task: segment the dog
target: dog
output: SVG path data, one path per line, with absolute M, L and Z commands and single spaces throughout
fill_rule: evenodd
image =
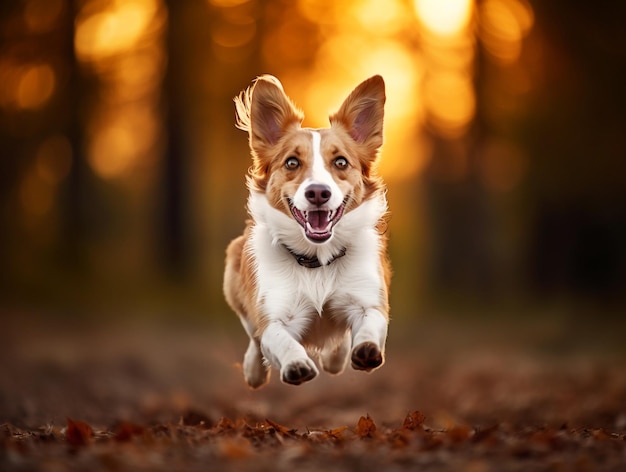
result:
M 259 77 L 235 99 L 236 127 L 248 132 L 253 163 L 247 174 L 249 220 L 242 235 L 232 241 L 226 251 L 224 290 L 226 301 L 239 317 L 250 341 L 242 363 L 244 379 L 252 389 L 268 383 L 271 367 L 279 369 L 282 382 L 295 386 L 311 380 L 319 374 L 315 359 L 327 373 L 336 374 L 343 372 L 350 358 L 353 369 L 369 372 L 383 365 L 389 318 L 389 287 L 391 272 L 387 251 L 386 219 L 387 213 L 386 187 L 375 169 L 383 139 L 385 85 L 381 76 L 373 76 L 356 87 L 330 119 L 330 128 L 314 129 L 301 127 L 304 116 L 285 93 L 279 80 L 269 74 Z

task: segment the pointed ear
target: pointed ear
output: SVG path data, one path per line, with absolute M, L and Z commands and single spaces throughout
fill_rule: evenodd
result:
M 257 78 L 250 87 L 235 98 L 237 117 L 237 127 L 249 132 L 250 144 L 253 150 L 260 151 L 265 148 L 275 145 L 290 127 L 299 126 L 304 116 L 294 105 L 284 92 L 280 81 L 271 75 L 265 75 Z
M 331 126 L 341 125 L 358 144 L 365 144 L 375 150 L 382 146 L 383 134 L 384 104 L 386 99 L 384 82 L 382 76 L 376 75 L 361 83 L 347 98 L 336 113 L 330 116 Z

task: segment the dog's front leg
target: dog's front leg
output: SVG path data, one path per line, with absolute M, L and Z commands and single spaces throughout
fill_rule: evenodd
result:
M 261 353 L 258 340 L 251 337 L 248 348 L 244 356 L 243 365 L 242 364 L 244 377 L 247 383 L 251 388 L 256 389 L 266 384 L 269 379 L 269 367 L 264 364 Z
M 352 345 L 351 363 L 353 368 L 359 370 L 363 370 L 368 372 L 381 366 L 384 361 L 384 351 L 387 334 L 388 320 L 377 308 L 366 308 L 351 317 Z
M 271 321 L 262 333 L 261 340 L 261 350 L 266 360 L 276 367 L 280 369 L 281 379 L 284 383 L 295 385 L 311 380 L 318 374 L 318 370 L 314 363 L 308 356 L 304 348 L 292 335 L 282 321 Z

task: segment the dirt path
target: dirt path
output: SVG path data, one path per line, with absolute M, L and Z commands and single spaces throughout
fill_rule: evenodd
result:
M 420 467 L 426 470 L 626 470 L 626 369 L 620 322 L 599 332 L 557 321 L 526 324 L 443 320 L 393 324 L 385 366 L 371 375 L 349 371 L 336 378 L 323 374 L 308 384 L 297 387 L 282 385 L 275 374 L 268 386 L 256 392 L 246 389 L 238 366 L 246 345 L 242 331 L 195 322 L 175 323 L 141 321 L 72 323 L 10 312 L 3 317 L 0 393 L 0 470 L 289 470 L 403 470 Z

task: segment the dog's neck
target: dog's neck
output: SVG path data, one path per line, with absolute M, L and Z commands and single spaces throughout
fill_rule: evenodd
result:
M 323 265 L 315 255 L 310 257 L 293 252 L 288 246 L 284 246 L 287 251 L 295 258 L 299 265 L 310 269 L 322 267 Z M 346 254 L 346 248 L 342 248 L 338 254 L 337 254 L 324 265 L 329 265 L 336 260 Z

